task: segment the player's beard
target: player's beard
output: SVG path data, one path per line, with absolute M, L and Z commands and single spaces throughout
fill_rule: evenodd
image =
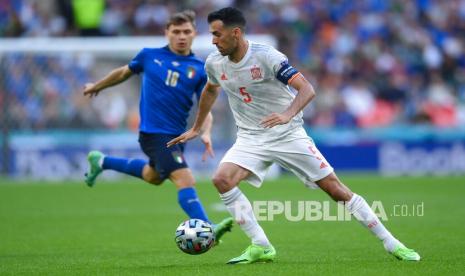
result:
M 228 54 L 224 48 L 221 48 L 217 46 L 218 51 L 219 51 L 222 56 L 227 56 Z

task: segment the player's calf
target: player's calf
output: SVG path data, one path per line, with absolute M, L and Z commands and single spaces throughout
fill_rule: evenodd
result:
M 341 201 L 348 201 L 352 198 L 353 194 L 351 190 L 341 182 L 335 174 L 336 173 L 331 173 L 331 174 L 322 179 L 318 181 L 316 181 L 316 184 L 324 191 L 334 200 L 338 202 Z
M 147 161 L 140 159 L 132 159 L 113 157 L 104 155 L 102 152 L 96 151 L 91 151 L 88 155 L 89 168 L 85 176 L 86 177 L 85 181 L 87 185 L 91 187 L 95 185 L 95 181 L 99 174 L 104 170 L 111 170 L 133 176 L 138 178 L 143 179 L 143 170 L 147 165 Z

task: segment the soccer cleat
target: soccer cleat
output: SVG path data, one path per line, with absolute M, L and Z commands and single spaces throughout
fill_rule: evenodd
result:
M 265 247 L 257 245 L 252 244 L 239 256 L 228 261 L 227 264 L 249 264 L 259 262 L 271 262 L 275 259 L 276 255 L 276 251 L 272 245 Z
M 221 238 L 226 232 L 230 232 L 233 225 L 233 219 L 230 217 L 223 220 L 219 223 L 214 226 L 215 240 L 215 245 L 217 245 L 221 243 Z
M 92 187 L 95 185 L 95 181 L 97 177 L 103 170 L 101 166 L 104 156 L 104 154 L 98 151 L 90 151 L 87 158 L 89 164 L 89 168 L 87 173 L 85 175 L 85 180 L 86 184 L 90 187 Z
M 420 261 L 420 255 L 412 249 L 406 248 L 408 247 L 398 245 L 391 253 L 393 255 L 398 259 L 400 260 L 407 261 Z

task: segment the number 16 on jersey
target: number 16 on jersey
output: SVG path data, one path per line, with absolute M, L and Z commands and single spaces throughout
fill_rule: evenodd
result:
M 175 87 L 177 84 L 179 77 L 179 73 L 175 71 L 168 69 L 167 78 L 166 76 L 165 84 L 168 86 Z

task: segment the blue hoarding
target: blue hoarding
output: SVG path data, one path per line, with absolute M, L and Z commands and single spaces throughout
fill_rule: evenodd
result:
M 337 172 L 373 172 L 385 175 L 436 175 L 465 174 L 465 141 L 455 140 L 442 142 L 428 141 L 387 141 L 356 143 L 348 145 L 327 144 L 319 142 L 317 146 Z M 86 168 L 86 156 L 88 151 L 96 149 L 103 151 L 109 155 L 133 158 L 145 158 L 140 151 L 136 134 L 112 134 L 77 135 L 79 136 L 68 135 L 20 135 L 12 138 L 10 145 L 10 170 L 9 175 L 18 178 L 51 179 L 81 179 Z M 186 152 L 186 159 L 196 175 L 206 177 L 211 176 L 230 144 L 215 144 L 216 157 L 205 162 L 200 161 L 203 152 L 203 148 L 200 142 L 189 143 Z M 118 173 L 105 173 L 105 177 L 110 179 L 118 177 Z

